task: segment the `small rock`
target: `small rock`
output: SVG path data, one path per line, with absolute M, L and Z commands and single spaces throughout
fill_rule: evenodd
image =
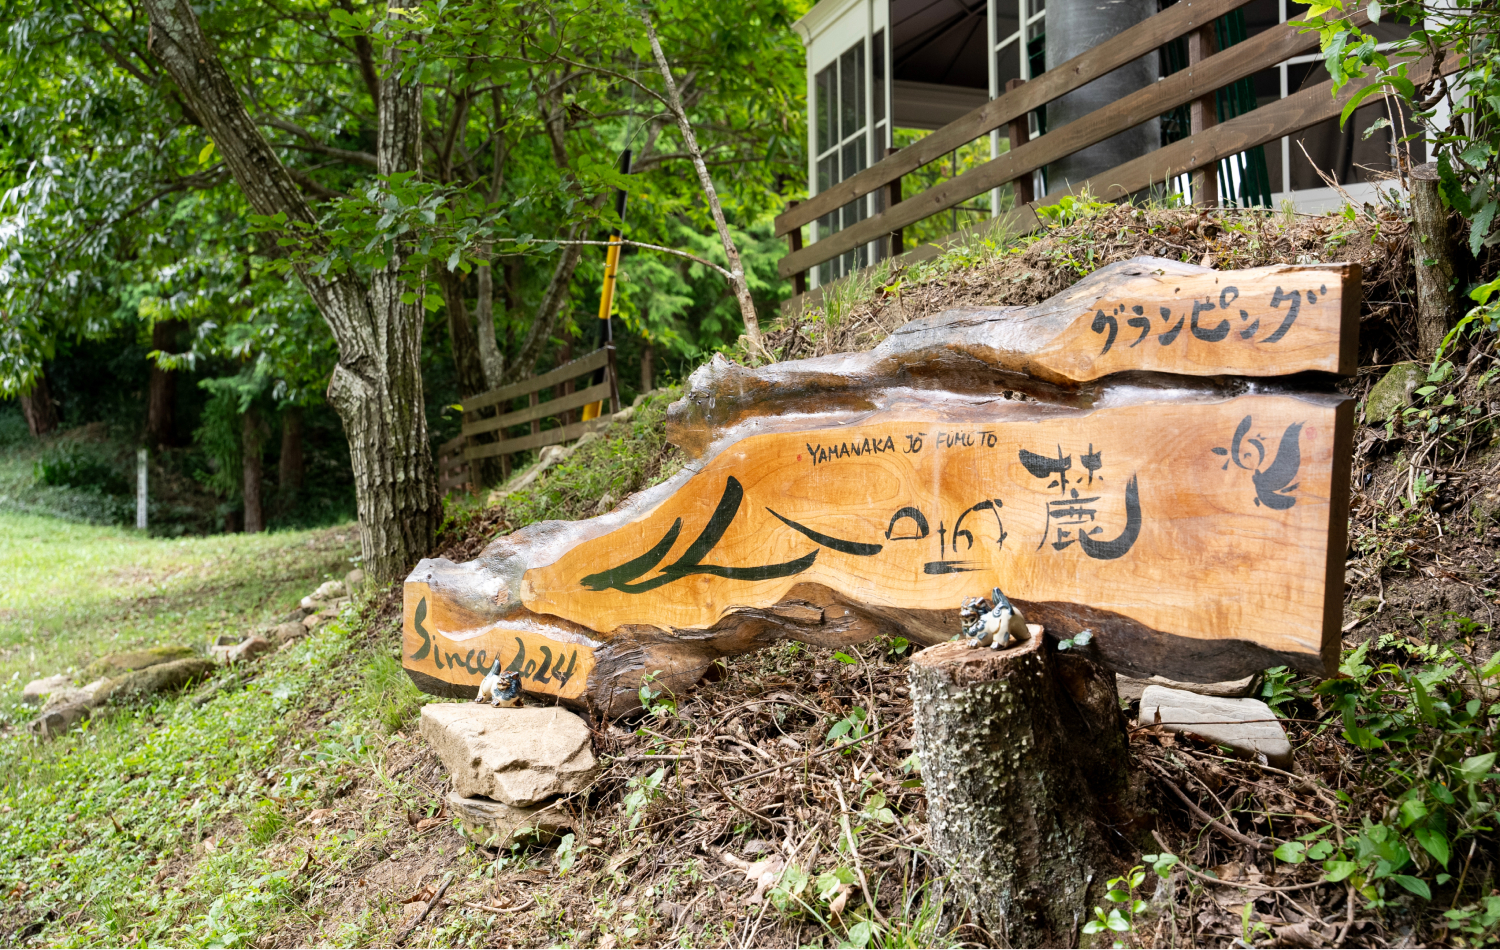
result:
M 1413 393 L 1425 381 L 1425 370 L 1416 362 L 1403 362 L 1395 365 L 1372 387 L 1366 401 L 1365 418 L 1368 423 L 1386 422 L 1400 413 L 1408 404 Z
M 222 634 L 217 636 L 213 645 L 216 647 L 231 647 L 240 643 L 243 638 L 235 635 Z
M 114 677 L 118 675 L 180 660 L 195 657 L 195 651 L 190 647 L 175 645 L 169 645 L 137 651 L 107 655 L 90 664 L 85 671 L 85 678 Z
M 315 608 L 299 606 L 281 618 L 281 623 L 299 623 L 306 617 L 311 614 L 316 612 Z
M 480 703 L 439 703 L 423 706 L 419 727 L 451 775 L 455 793 L 464 798 L 483 797 L 515 807 L 528 807 L 556 795 L 571 793 L 585 787 L 595 767 L 589 728 L 579 716 L 557 707 L 494 708 Z
M 337 617 L 339 611 L 331 609 L 326 609 L 306 616 L 302 621 L 305 632 L 310 632 Z
M 57 674 L 52 676 L 28 682 L 23 688 L 22 695 L 22 702 L 32 705 L 40 705 L 51 695 L 65 689 L 71 688 L 73 681 L 71 677 L 65 674 Z
M 491 847 L 503 847 L 515 840 L 532 837 L 546 840 L 572 827 L 572 818 L 554 804 L 518 807 L 480 797 L 465 797 L 451 790 L 447 799 L 449 811 L 459 817 L 463 833 L 474 843 Z
M 343 581 L 331 580 L 322 584 L 310 595 L 302 599 L 301 606 L 307 608 L 318 609 L 337 599 L 347 596 Z
M 266 639 L 258 636 L 252 636 L 234 646 L 216 646 L 210 649 L 210 653 L 215 662 L 226 665 L 248 661 L 274 649 L 272 643 Z
M 1212 742 L 1230 747 L 1243 757 L 1254 759 L 1263 754 L 1270 765 L 1287 770 L 1292 766 L 1292 750 L 1283 728 L 1274 713 L 1265 703 L 1249 698 L 1209 697 L 1153 684 L 1145 688 L 1141 701 L 1139 723 L 1145 727 L 1159 721 L 1165 730 L 1173 732 L 1190 732 Z
M 348 572 L 344 580 L 344 585 L 349 596 L 354 597 L 358 595 L 363 587 L 365 580 L 365 572 L 359 568 L 355 568 Z
M 112 681 L 111 697 L 126 697 L 149 694 L 178 689 L 193 681 L 208 677 L 214 672 L 214 665 L 210 660 L 196 656 L 166 663 L 131 672 Z
M 1238 680 L 1208 683 L 1186 683 L 1174 681 L 1160 676 L 1153 676 L 1148 679 L 1138 679 L 1116 674 L 1117 689 L 1121 698 L 1128 701 L 1140 700 L 1146 687 L 1156 685 L 1206 696 L 1237 697 L 1253 696 L 1260 686 L 1262 674 L 1256 673 Z
M 68 687 L 50 694 L 42 709 L 43 713 L 65 706 L 83 704 L 91 707 L 99 705 L 108 700 L 112 689 L 110 680 L 101 678 L 79 688 Z
M 302 622 L 289 622 L 277 625 L 270 630 L 267 638 L 273 643 L 281 643 L 303 637 L 308 631 Z
M 93 713 L 93 705 L 80 702 L 61 705 L 43 712 L 39 717 L 31 722 L 30 727 L 33 734 L 39 738 L 46 740 L 54 739 L 66 733 Z

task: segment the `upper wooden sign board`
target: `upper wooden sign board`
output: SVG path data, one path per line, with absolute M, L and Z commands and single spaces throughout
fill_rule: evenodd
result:
M 405 666 L 422 689 L 470 694 L 494 658 L 523 675 L 523 688 L 609 713 L 632 707 L 642 675 L 653 673 L 677 690 L 692 685 L 719 656 L 751 650 L 788 637 L 829 646 L 897 633 L 927 644 L 956 635 L 959 603 L 997 586 L 1052 636 L 1094 635 L 1086 651 L 1121 672 L 1193 681 L 1227 679 L 1279 663 L 1320 674 L 1337 662 L 1353 404 L 1343 396 L 1225 380 L 1186 380 L 1190 366 L 1219 377 L 1228 371 L 1209 359 L 1222 318 L 1209 324 L 1202 289 L 1274 312 L 1295 291 L 1301 310 L 1271 327 L 1260 309 L 1231 320 L 1256 330 L 1224 350 L 1268 373 L 1255 336 L 1281 334 L 1271 347 L 1322 326 L 1325 343 L 1341 347 L 1352 334 L 1341 314 L 1358 290 L 1341 267 L 1169 275 L 1168 262 L 1132 262 L 1117 294 L 1098 281 L 1010 319 L 973 321 L 947 344 L 924 344 L 927 363 L 914 356 L 899 383 L 875 369 L 862 378 L 818 359 L 748 371 L 717 364 L 701 371 L 674 410 L 674 438 L 698 457 L 685 471 L 603 516 L 582 522 L 537 524 L 495 542 L 473 562 L 422 561 L 406 582 Z M 1160 312 L 1141 338 L 1154 347 L 1119 382 L 1087 382 L 1128 340 L 1092 329 L 1102 313 L 1127 329 L 1135 309 L 1179 293 L 1189 295 L 1178 336 L 1163 343 Z M 1044 325 L 1057 331 L 1023 358 L 1088 384 L 1070 391 L 1047 379 L 1040 397 L 976 386 L 963 366 L 999 366 L 1007 381 L 1031 378 L 994 354 L 1022 352 L 1018 341 Z M 1298 340 L 1295 371 L 1340 368 Z M 1165 355 L 1195 328 L 1203 333 L 1176 358 Z M 896 359 L 877 350 L 868 366 Z M 965 332 L 986 337 L 984 354 Z M 923 325 L 907 338 L 938 332 Z

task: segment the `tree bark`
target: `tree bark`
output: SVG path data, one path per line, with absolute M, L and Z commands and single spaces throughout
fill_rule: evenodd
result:
M 486 376 L 477 339 L 469 315 L 464 295 L 462 275 L 440 268 L 438 272 L 438 281 L 445 304 L 452 356 L 461 397 L 472 398 L 487 391 Z
M 645 25 L 649 41 L 666 89 L 666 103 L 677 122 L 686 147 L 692 160 L 722 243 L 730 273 L 730 282 L 741 311 L 751 352 L 761 355 L 765 353 L 755 307 L 747 282 L 741 257 L 728 230 L 727 223 L 715 188 L 704 161 L 689 119 L 686 114 L 669 65 L 661 46 L 648 10 L 643 5 L 638 12 Z
M 476 332 L 480 357 L 487 385 L 486 389 L 497 388 L 501 383 L 504 373 L 504 361 L 498 347 L 494 318 L 494 300 L 493 273 L 491 264 L 483 263 L 476 266 L 477 299 L 476 306 Z M 483 246 L 479 251 L 487 259 L 492 249 Z
M 303 409 L 299 406 L 290 406 L 283 412 L 280 454 L 278 466 L 278 489 L 282 506 L 290 507 L 301 490 L 305 469 L 303 438 Z
M 916 746 L 928 795 L 929 840 L 948 874 L 946 901 L 966 909 L 999 946 L 1074 946 L 1095 898 L 1120 864 L 1106 844 L 1107 824 L 1120 813 L 1129 784 L 1124 726 L 1112 675 L 1079 657 L 1059 653 L 1046 636 L 1034 635 L 1030 640 L 1003 652 L 969 647 L 965 641 L 943 643 L 918 653 L 910 667 Z
M 643 349 L 641 359 L 640 384 L 640 392 L 644 394 L 651 391 L 654 379 L 654 359 L 655 355 L 654 344 L 648 341 Z
M 177 373 L 162 368 L 152 360 L 149 373 L 147 441 L 150 446 L 156 448 L 172 447 L 175 443 L 174 418 Z M 156 322 L 152 328 L 152 351 L 169 352 L 174 351 L 178 336 L 185 325 L 182 321 L 171 320 Z
M 45 372 L 38 374 L 29 393 L 23 393 L 20 397 L 21 406 L 28 425 L 29 430 L 33 437 L 40 437 L 51 433 L 59 427 L 59 418 L 56 405 L 51 396 Z
M 265 428 L 256 411 L 253 407 L 243 414 L 242 441 L 242 459 L 243 529 L 245 533 L 257 533 L 264 530 L 262 449 L 265 437 Z
M 397 580 L 430 548 L 441 514 L 424 414 L 420 368 L 421 316 L 418 303 L 403 304 L 400 298 L 408 282 L 400 272 L 413 244 L 410 236 L 397 240 L 388 264 L 365 281 L 351 274 L 326 279 L 299 262 L 295 270 L 333 333 L 341 353 L 327 392 L 346 429 L 355 481 L 365 568 L 377 582 Z M 144 0 L 152 27 L 151 50 L 160 58 L 258 215 L 286 214 L 288 221 L 309 226 L 307 242 L 316 249 L 324 244 L 313 214 L 296 183 L 252 120 L 213 43 L 206 38 L 188 0 Z M 401 82 L 398 70 L 388 69 L 380 85 L 377 163 L 381 176 L 420 169 L 421 98 L 419 84 Z
M 1425 163 L 1412 169 L 1410 178 L 1413 230 L 1416 241 L 1414 252 L 1417 289 L 1417 323 L 1420 357 L 1432 360 L 1446 335 L 1461 316 L 1461 300 L 1457 285 L 1456 243 L 1449 210 L 1444 206 L 1439 193 L 1437 163 Z

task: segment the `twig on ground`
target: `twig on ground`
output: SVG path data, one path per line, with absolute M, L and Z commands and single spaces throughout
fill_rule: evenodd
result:
M 835 781 L 834 786 L 841 808 L 839 819 L 843 831 L 855 866 L 855 871 L 863 894 L 873 916 L 882 927 L 887 927 L 888 923 L 877 907 L 874 896 L 869 887 L 863 868 L 859 850 L 848 821 L 848 806 L 843 793 L 841 782 Z
M 1189 809 L 1194 815 L 1214 829 L 1237 842 L 1261 851 L 1274 851 L 1274 845 L 1254 840 L 1214 819 L 1192 800 L 1174 783 L 1166 776 L 1161 768 L 1152 763 L 1164 785 L 1172 791 Z
M 851 747 L 853 745 L 867 740 L 898 725 L 910 716 L 909 712 L 899 717 L 894 721 L 863 736 L 852 740 L 840 746 L 833 746 L 769 768 L 733 779 L 725 783 L 725 787 L 731 787 L 775 772 L 779 770 L 795 766 L 830 753 Z
M 442 898 L 455 877 L 454 872 L 450 872 L 441 885 L 436 893 L 413 922 L 405 928 L 392 944 L 400 947 L 411 934 L 425 919 Z

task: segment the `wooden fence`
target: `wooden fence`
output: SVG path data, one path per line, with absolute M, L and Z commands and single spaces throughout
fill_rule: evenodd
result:
M 795 296 L 783 304 L 783 312 L 794 312 L 819 300 L 822 290 L 807 291 L 806 271 L 868 243 L 882 242 L 887 253 L 907 263 L 935 257 L 943 249 L 931 244 L 902 253 L 902 229 L 1003 185 L 1017 182 L 1017 206 L 1000 216 L 949 236 L 940 243 L 953 245 L 980 231 L 1030 232 L 1039 225 L 1036 209 L 1085 189 L 1098 198 L 1114 201 L 1182 174 L 1195 173 L 1195 192 L 1212 194 L 1218 161 L 1340 115 L 1344 103 L 1364 85 L 1353 81 L 1334 96 L 1331 80 L 1216 125 L 1215 91 L 1292 57 L 1318 49 L 1317 33 L 1303 33 L 1292 23 L 1280 24 L 1224 50 L 1214 53 L 1214 20 L 1242 6 L 1247 0 L 1180 0 L 1175 5 L 1028 82 L 1012 81 L 1005 92 L 959 119 L 806 200 L 792 203 L 775 221 L 777 236 L 787 236 L 791 251 L 779 261 L 779 274 L 793 279 Z M 1033 201 L 1028 191 L 1033 171 L 1185 104 L 1192 106 L 1192 135 L 1075 185 Z M 1028 113 L 1184 35 L 1188 40 L 1189 66 L 1065 126 L 1026 141 Z M 901 177 L 990 132 L 1010 126 L 1012 140 L 1009 152 L 918 194 L 901 196 Z M 804 246 L 802 227 L 882 188 L 888 192 L 884 210 Z M 1419 84 L 1432 65 L 1424 61 L 1413 73 Z M 1457 68 L 1452 56 L 1439 67 L 1445 75 Z M 1369 21 L 1362 11 L 1351 18 L 1361 26 Z
M 438 467 L 440 489 L 444 492 L 473 483 L 470 473 L 473 460 L 500 457 L 504 478 L 509 476 L 511 454 L 575 440 L 588 431 L 603 426 L 620 407 L 615 349 L 612 343 L 543 374 L 462 401 L 465 421 L 459 436 L 440 447 Z M 597 420 L 575 420 L 573 416 L 586 405 L 602 402 L 608 407 Z M 528 401 L 525 408 L 511 410 L 511 403 L 524 397 Z M 556 417 L 559 425 L 543 429 L 543 420 Z M 529 429 L 525 434 L 511 435 L 510 431 L 525 424 Z M 589 377 L 582 388 L 574 388 L 583 376 Z M 602 381 L 594 384 L 593 379 L 602 370 Z M 552 398 L 541 398 L 550 391 Z

